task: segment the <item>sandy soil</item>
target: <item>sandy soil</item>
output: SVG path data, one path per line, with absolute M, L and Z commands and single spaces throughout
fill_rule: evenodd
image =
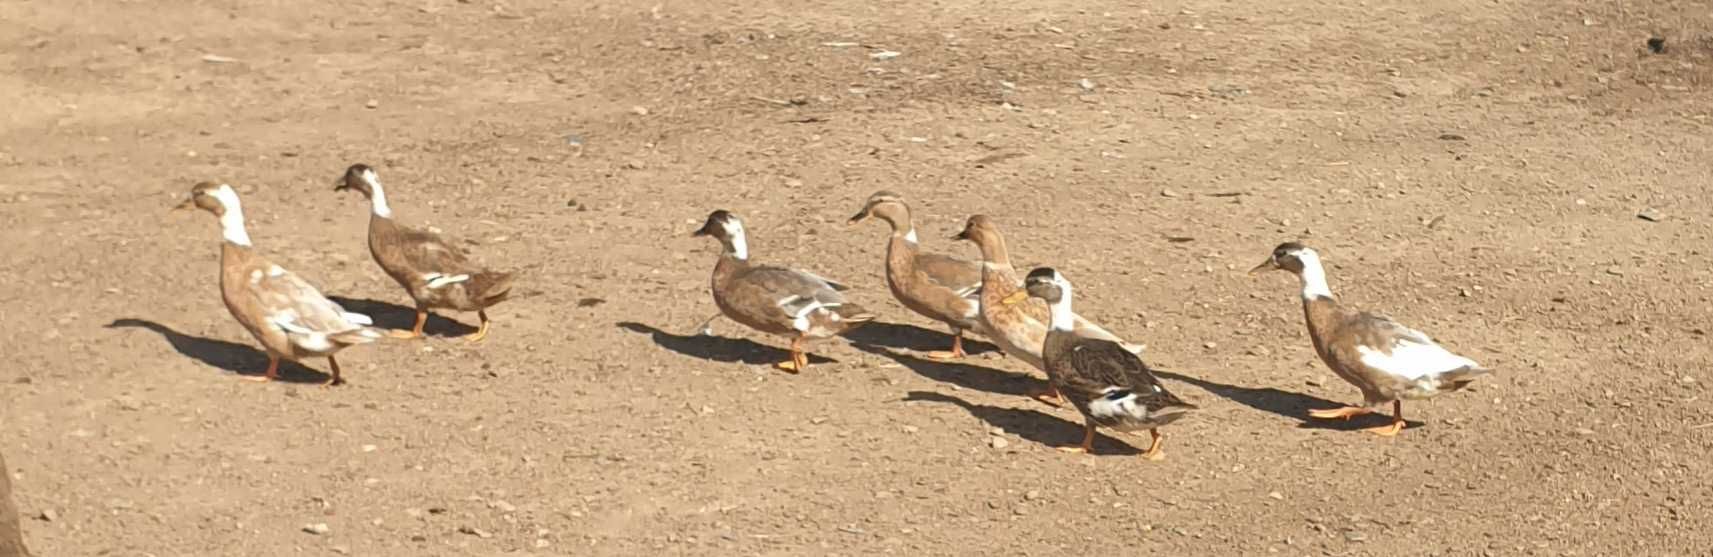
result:
M 0 347 L 0 435 L 30 545 L 41 555 L 946 554 L 1702 554 L 1713 547 L 1709 322 L 1713 16 L 1702 3 L 1521 0 L 1022 2 L 634 1 L 166 2 L 0 0 L 0 247 Z M 1135 458 L 1142 439 L 1102 437 L 1092 458 L 1052 451 L 1079 438 L 1078 416 L 1022 398 L 1041 376 L 991 352 L 948 365 L 919 358 L 948 342 L 941 328 L 890 301 L 881 278 L 881 225 L 844 226 L 867 194 L 885 187 L 909 196 L 927 248 L 973 256 L 948 238 L 974 212 L 999 219 L 1021 264 L 1051 263 L 1079 283 L 1079 311 L 1148 346 L 1171 389 L 1205 409 L 1171 430 L 1164 463 Z M 432 321 L 433 340 L 361 347 L 342 354 L 350 386 L 319 389 L 323 361 L 290 368 L 286 384 L 245 383 L 266 361 L 218 301 L 218 229 L 208 216 L 167 213 L 196 180 L 225 180 L 241 190 L 260 249 L 388 326 L 409 325 L 406 297 L 367 259 L 361 199 L 332 192 L 331 181 L 353 161 L 378 166 L 400 218 L 466 238 L 483 260 L 527 271 L 529 296 L 499 306 L 493 336 L 477 347 L 444 337 L 472 330 L 470 314 Z M 1393 440 L 1305 420 L 1305 409 L 1357 399 L 1313 357 L 1289 277 L 1245 275 L 1275 244 L 1293 238 L 1320 247 L 1345 301 L 1392 314 L 1499 371 L 1472 391 L 1406 407 L 1415 426 Z M 755 256 L 844 279 L 885 323 L 816 347 L 819 365 L 797 377 L 769 370 L 784 343 L 722 322 L 712 338 L 691 333 L 714 310 L 706 284 L 716 247 L 687 236 L 716 207 L 748 220 Z

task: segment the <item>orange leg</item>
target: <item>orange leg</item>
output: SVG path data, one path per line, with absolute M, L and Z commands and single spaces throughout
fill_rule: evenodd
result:
M 1029 393 L 1030 397 L 1038 401 L 1053 407 L 1061 407 L 1065 401 L 1062 395 L 1055 385 L 1049 381 L 1046 389 L 1036 391 Z
M 808 366 L 808 359 L 802 348 L 804 338 L 800 335 L 793 339 L 790 349 L 790 360 L 776 364 L 778 369 L 794 374 L 799 373 Z
M 419 339 L 424 337 L 423 330 L 427 320 L 428 314 L 427 309 L 419 307 L 416 311 L 416 317 L 415 324 L 411 332 L 393 331 L 388 331 L 388 335 L 393 338 L 402 339 Z
M 959 359 L 963 358 L 967 355 L 962 347 L 963 333 L 961 329 L 954 329 L 954 340 L 953 345 L 950 351 L 934 351 L 927 354 L 930 359 L 944 360 Z
M 268 382 L 278 379 L 278 368 L 280 361 L 280 357 L 269 353 L 269 365 L 264 375 L 259 377 L 253 376 L 245 377 L 246 380 L 257 382 Z
M 1390 424 L 1364 430 L 1382 436 L 1389 437 L 1398 435 L 1407 423 L 1402 416 L 1401 404 L 1401 400 L 1395 400 L 1393 406 L 1393 420 Z
M 327 359 L 329 363 L 331 371 L 331 378 L 323 384 L 323 388 L 346 384 L 342 378 L 341 373 L 341 369 L 334 356 L 329 355 Z
M 1080 446 L 1073 446 L 1059 447 L 1056 449 L 1062 452 L 1082 454 L 1093 454 L 1093 448 L 1092 446 L 1095 435 L 1095 427 L 1093 423 L 1085 420 L 1085 434 L 1082 442 Z
M 1147 451 L 1143 453 L 1144 458 L 1154 461 L 1160 461 L 1165 459 L 1164 455 L 1160 448 L 1162 444 L 1163 436 L 1157 429 L 1150 429 L 1151 443 Z
M 1371 409 L 1364 407 L 1347 407 L 1349 406 L 1336 409 L 1316 410 L 1309 410 L 1309 416 L 1320 419 L 1348 419 L 1352 417 L 1369 414 L 1373 412 Z
M 468 342 L 480 342 L 487 336 L 490 326 L 490 321 L 484 310 L 480 310 L 478 313 L 480 320 L 479 328 L 477 332 L 465 337 Z

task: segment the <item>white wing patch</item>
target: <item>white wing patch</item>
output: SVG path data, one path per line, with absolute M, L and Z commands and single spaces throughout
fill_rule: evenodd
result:
M 824 302 L 811 298 L 807 298 L 797 295 L 792 295 L 778 300 L 777 305 L 793 317 L 793 328 L 803 332 L 809 332 L 811 325 L 809 317 L 816 312 L 838 307 L 843 304 L 835 302 Z M 838 320 L 838 314 L 831 314 L 834 320 Z
M 263 272 L 260 270 L 252 270 L 249 275 L 250 285 L 259 285 L 263 276 Z
M 267 271 L 267 277 L 278 277 L 283 275 L 287 272 L 284 269 L 277 265 L 270 265 Z
M 342 317 L 348 322 L 356 325 L 369 326 L 373 326 L 373 320 L 369 316 L 361 314 L 348 312 L 342 312 Z
M 1090 401 L 1089 406 L 1090 414 L 1096 417 L 1145 419 L 1147 415 L 1147 410 L 1145 406 L 1137 404 L 1137 397 L 1135 393 L 1115 386 L 1109 386 L 1102 390 L 1102 396 Z
M 1465 368 L 1476 368 L 1480 365 L 1467 358 L 1457 355 L 1430 341 L 1424 343 L 1406 339 L 1397 339 L 1389 354 L 1367 346 L 1358 346 L 1357 350 L 1362 364 L 1389 374 L 1412 380 Z M 1422 339 L 1428 338 L 1418 332 Z
M 428 282 L 426 287 L 430 289 L 438 289 L 453 284 L 470 280 L 470 276 L 466 274 L 452 275 L 446 275 L 439 273 L 426 273 L 421 277 Z
M 287 311 L 275 314 L 270 321 L 288 333 L 289 340 L 294 344 L 306 350 L 313 352 L 320 352 L 332 349 L 332 344 L 325 333 L 317 332 L 298 324 L 295 313 Z

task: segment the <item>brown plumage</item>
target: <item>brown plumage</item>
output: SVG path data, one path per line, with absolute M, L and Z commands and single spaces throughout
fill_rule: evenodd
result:
M 981 267 L 978 263 L 939 254 L 923 252 L 920 248 L 909 209 L 901 195 L 887 191 L 873 193 L 858 213 L 848 221 L 852 226 L 873 216 L 891 225 L 892 233 L 887 247 L 885 276 L 890 291 L 906 308 L 946 324 L 951 328 L 954 339 L 951 351 L 929 353 L 930 358 L 953 359 L 965 356 L 962 345 L 964 331 L 983 332 L 980 316 Z
M 491 323 L 484 310 L 508 299 L 516 273 L 489 270 L 470 260 L 464 251 L 434 232 L 402 226 L 394 219 L 385 193 L 373 169 L 363 164 L 355 164 L 336 182 L 335 191 L 356 190 L 370 201 L 372 210 L 368 233 L 368 242 L 372 256 L 379 266 L 406 290 L 414 301 L 418 313 L 412 332 L 393 334 L 401 338 L 421 338 L 429 310 L 438 309 L 479 312 L 480 324 L 478 331 L 466 338 L 480 342 L 487 334 Z
M 1011 263 L 1006 243 L 992 219 L 983 215 L 969 217 L 965 229 L 953 239 L 973 241 L 980 248 L 983 258 L 983 277 L 980 298 L 980 314 L 986 335 L 1006 353 L 1045 371 L 1045 366 L 1041 353 L 1047 335 L 1050 313 L 1048 305 L 1041 300 L 1025 297 L 1021 280 Z M 1139 353 L 1142 347 L 1127 344 L 1107 330 L 1079 316 L 1074 316 L 1074 328 L 1076 333 L 1087 337 L 1121 343 L 1130 352 Z M 1037 394 L 1037 398 L 1059 398 L 1051 391 Z M 1014 303 L 1004 304 L 1005 299 L 1015 297 Z
M 1398 434 L 1406 424 L 1401 414 L 1401 400 L 1406 399 L 1425 399 L 1464 388 L 1481 376 L 1491 373 L 1474 361 L 1448 351 L 1426 335 L 1384 316 L 1360 311 L 1341 305 L 1331 294 L 1318 253 L 1302 244 L 1288 242 L 1275 248 L 1269 259 L 1250 271 L 1285 270 L 1297 275 L 1301 281 L 1305 316 L 1311 339 L 1318 355 L 1333 373 L 1361 390 L 1364 400 L 1362 406 L 1310 411 L 1312 417 L 1327 419 L 1344 419 L 1373 412 L 1374 408 L 1392 402 L 1393 420 L 1388 425 L 1370 429 L 1374 433 L 1389 436 Z
M 712 274 L 711 287 L 714 300 L 722 313 L 734 321 L 763 332 L 792 337 L 791 359 L 775 366 L 791 373 L 799 372 L 809 364 L 803 345 L 806 341 L 834 336 L 873 320 L 875 316 L 859 306 L 846 300 L 842 292 L 847 287 L 807 272 L 779 267 L 756 265 L 750 262 L 747 241 L 741 220 L 727 211 L 717 210 L 693 236 L 710 236 L 719 240 L 724 248 Z
M 1051 326 L 1044 343 L 1043 354 L 1049 379 L 1061 394 L 1084 416 L 1085 435 L 1081 446 L 1060 449 L 1075 452 L 1091 452 L 1096 425 L 1126 433 L 1148 429 L 1153 441 L 1144 456 L 1154 460 L 1163 458 L 1160 447 L 1163 436 L 1157 429 L 1176 421 L 1197 407 L 1183 401 L 1166 390 L 1139 356 L 1113 341 L 1090 338 L 1075 333 L 1071 283 L 1051 268 L 1039 268 L 1029 274 L 1025 282 L 1026 295 L 1046 302 L 1051 308 Z
M 325 297 L 307 282 L 256 253 L 245 229 L 242 210 L 237 194 L 230 186 L 202 182 L 193 187 L 190 199 L 179 205 L 178 209 L 201 208 L 218 217 L 222 226 L 221 290 L 223 300 L 234 318 L 254 336 L 270 356 L 269 368 L 261 380 L 276 379 L 279 359 L 299 360 L 311 357 L 327 357 L 331 370 L 330 386 L 342 383 L 341 370 L 334 355 L 345 347 L 372 342 L 383 335 L 369 326 L 373 322 L 366 316 L 348 312 Z

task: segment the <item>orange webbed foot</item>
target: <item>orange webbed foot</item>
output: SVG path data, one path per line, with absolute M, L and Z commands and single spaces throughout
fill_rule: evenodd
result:
M 1309 415 L 1314 418 L 1321 419 L 1348 419 L 1353 417 L 1372 413 L 1372 410 L 1364 407 L 1343 407 L 1335 409 L 1317 409 L 1309 411 Z

